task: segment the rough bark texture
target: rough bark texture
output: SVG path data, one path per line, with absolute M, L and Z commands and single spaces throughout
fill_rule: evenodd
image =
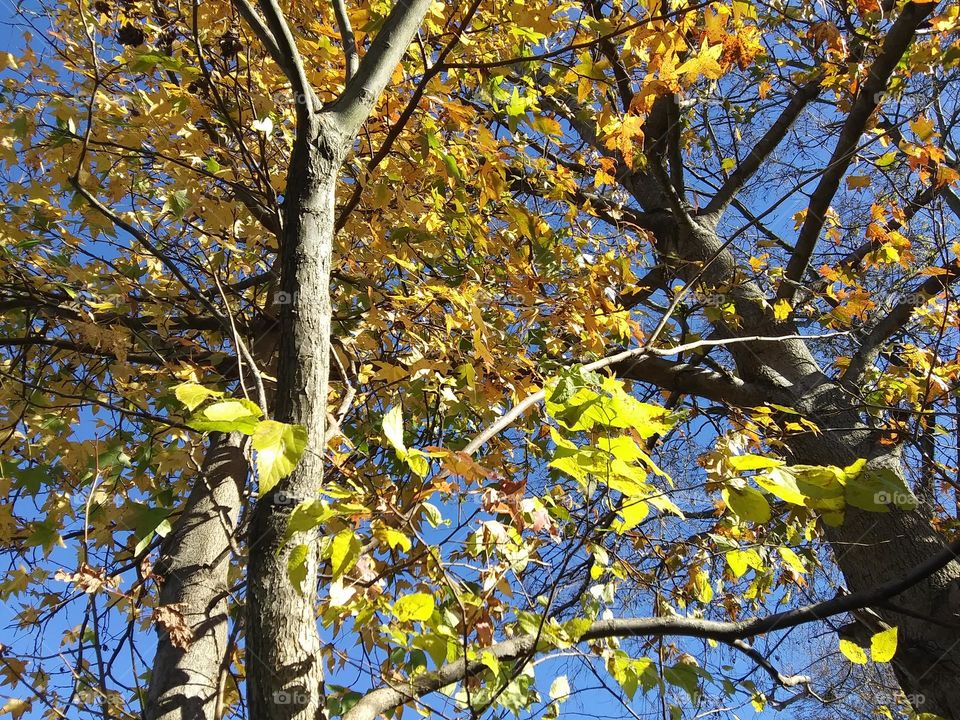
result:
M 730 346 L 740 377 L 747 382 L 766 385 L 773 400 L 799 409 L 822 429 L 821 435 L 801 434 L 787 442 L 795 463 L 846 466 L 860 458 L 867 458 L 873 466 L 890 468 L 902 478 L 906 476 L 897 449 L 882 445 L 857 410 L 856 396 L 827 377 L 804 342 L 795 339 L 772 343 L 748 343 Z M 899 649 L 893 665 L 901 687 L 916 710 L 960 719 L 960 684 L 955 681 L 960 668 L 960 563 L 955 561 L 899 597 L 895 605 L 910 610 L 910 615 L 888 608 L 875 608 L 884 621 L 899 628 Z M 866 591 L 886 581 L 903 576 L 944 547 L 946 541 L 931 527 L 922 508 L 909 512 L 893 508 L 889 513 L 867 512 L 849 506 L 842 526 L 828 529 L 828 539 L 850 592 Z M 718 328 L 729 335 L 795 335 L 797 329 L 788 323 L 777 323 L 766 308 L 761 291 L 754 283 L 739 281 L 735 262 L 708 218 L 666 224 L 658 234 L 658 247 L 686 260 L 677 273 L 690 279 L 695 276 L 713 288 L 733 283 L 728 292 L 742 320 L 741 328 Z M 713 258 L 704 272 L 702 263 Z
M 895 607 L 909 609 L 910 615 L 891 608 L 876 608 L 876 612 L 890 625 L 898 627 L 899 643 L 893 667 L 903 691 L 917 711 L 934 713 L 945 718 L 960 718 L 960 684 L 956 681 L 960 667 L 960 564 L 954 562 L 896 598 Z M 842 526 L 827 529 L 836 561 L 851 591 L 874 587 L 908 571 L 933 555 L 945 545 L 944 539 L 929 525 L 922 504 L 920 510 L 909 512 L 892 507 L 890 513 L 876 513 L 848 507 Z M 853 411 L 839 413 L 820 413 L 822 427 L 862 427 L 859 431 L 827 430 L 822 437 L 793 441 L 792 446 L 796 461 L 803 463 L 845 465 L 860 457 L 869 457 L 871 466 L 891 468 L 903 479 L 904 473 L 898 452 L 878 448 Z
M 156 572 L 163 577 L 160 605 L 179 605 L 192 634 L 188 650 L 174 645 L 168 633 L 158 626 L 158 645 L 150 680 L 146 716 L 148 720 L 204 720 L 216 717 L 227 650 L 228 612 L 227 596 L 231 541 L 238 517 L 248 465 L 244 452 L 244 438 L 238 434 L 213 433 L 201 474 L 194 486 L 183 511 L 163 544 Z
M 295 472 L 257 502 L 251 519 L 247 627 L 257 627 L 247 637 L 249 715 L 258 720 L 311 720 L 324 717 L 323 673 L 314 605 L 318 571 L 318 546 L 316 532 L 303 533 L 284 543 L 287 519 L 295 504 L 274 502 L 278 497 L 302 500 L 317 496 L 322 486 L 324 440 L 329 366 L 330 308 L 329 278 L 335 218 L 335 186 L 345 149 L 340 137 L 315 118 L 306 140 L 298 141 L 290 167 L 285 204 L 281 288 L 291 302 L 282 307 L 277 412 L 278 420 L 305 426 L 308 439 L 305 453 Z M 305 565 L 306 575 L 302 588 L 294 587 L 289 578 L 288 566 L 291 550 L 301 544 L 309 548 Z

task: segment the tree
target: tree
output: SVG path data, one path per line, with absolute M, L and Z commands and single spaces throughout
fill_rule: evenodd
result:
M 547 688 L 533 678 L 536 658 L 568 651 L 616 682 L 625 703 L 641 688 L 682 711 L 675 687 L 695 709 L 709 686 L 757 707 L 814 697 L 824 677 L 785 674 L 754 641 L 834 618 L 844 664 L 887 663 L 914 711 L 957 718 L 957 629 L 956 452 L 945 424 L 956 420 L 957 323 L 952 286 L 960 271 L 950 235 L 960 220 L 956 183 L 958 8 L 937 2 L 554 3 L 435 5 L 425 0 L 363 4 L 117 2 L 22 6 L 13 25 L 24 34 L 3 62 L 4 265 L 1 274 L 4 422 L 0 537 L 9 565 L 0 598 L 19 601 L 16 623 L 43 642 L 62 634 L 63 653 L 12 647 L 0 656 L 12 715 L 164 718 L 370 718 L 446 701 L 476 716 L 502 708 L 554 716 L 576 688 L 561 674 Z M 699 639 L 732 647 L 747 673 L 708 667 L 718 656 Z M 338 685 L 354 663 L 365 675 L 353 688 Z

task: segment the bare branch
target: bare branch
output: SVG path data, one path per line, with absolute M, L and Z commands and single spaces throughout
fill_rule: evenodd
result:
M 845 121 L 830 161 L 811 197 L 810 202 L 793 254 L 788 262 L 783 281 L 778 289 L 778 298 L 792 301 L 810 261 L 825 222 L 827 211 L 854 156 L 859 140 L 870 118 L 879 105 L 881 97 L 894 70 L 912 41 L 919 26 L 938 7 L 936 2 L 910 2 L 905 7 L 885 38 L 881 52 L 871 66 L 868 75 Z
M 657 617 L 598 620 L 576 640 L 580 643 L 610 638 L 676 636 L 698 637 L 731 643 L 770 632 L 787 629 L 881 603 L 913 587 L 957 559 L 960 548 L 960 540 L 956 540 L 900 579 L 882 584 L 868 591 L 838 596 L 826 601 L 752 620 L 723 622 L 686 617 Z M 409 682 L 372 690 L 344 715 L 344 720 L 372 720 L 406 703 L 483 672 L 484 664 L 478 660 L 459 659 L 433 672 L 421 674 Z M 501 662 L 517 660 L 550 649 L 538 647 L 538 634 L 524 634 L 483 649 Z
M 259 6 L 265 17 L 267 25 L 276 41 L 283 59 L 282 68 L 295 93 L 295 105 L 298 117 L 302 119 L 311 115 L 319 108 L 319 103 L 307 78 L 304 65 L 291 30 L 276 0 L 259 0 Z
M 345 79 L 348 83 L 359 67 L 359 57 L 355 37 L 346 8 L 345 0 L 332 0 L 333 8 L 340 34 L 345 57 Z
M 241 16 L 250 26 L 254 33 L 263 44 L 270 56 L 285 73 L 286 58 L 280 48 L 275 37 L 252 5 L 246 0 L 232 0 Z
M 361 61 L 356 73 L 347 84 L 344 91 L 331 108 L 339 120 L 340 132 L 347 137 L 352 137 L 366 120 L 403 57 L 431 5 L 433 0 L 397 0 L 384 24 Z
M 819 73 L 794 94 L 777 119 L 757 143 L 742 163 L 734 170 L 711 200 L 705 209 L 704 214 L 721 213 L 755 173 L 764 161 L 777 147 L 805 108 L 819 93 L 823 73 Z

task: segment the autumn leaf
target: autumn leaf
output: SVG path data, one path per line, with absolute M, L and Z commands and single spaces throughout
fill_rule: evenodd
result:
M 424 621 L 429 620 L 433 613 L 434 609 L 434 600 L 433 596 L 425 593 L 415 593 L 401 597 L 395 602 L 392 609 L 393 614 L 400 622 L 417 621 Z
M 291 474 L 301 458 L 307 443 L 307 432 L 302 426 L 282 423 L 266 419 L 258 424 L 252 436 L 252 446 L 257 452 L 256 461 L 260 495 L 264 495 L 271 491 L 281 479 Z

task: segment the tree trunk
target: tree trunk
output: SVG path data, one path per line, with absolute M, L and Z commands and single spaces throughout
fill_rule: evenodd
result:
M 772 342 L 743 343 L 728 346 L 742 379 L 769 387 L 771 401 L 797 408 L 821 427 L 821 435 L 801 434 L 786 439 L 795 463 L 846 466 L 863 457 L 876 467 L 886 467 L 905 477 L 898 451 L 879 444 L 877 436 L 864 424 L 856 405 L 856 397 L 825 375 L 805 342 L 795 339 Z M 894 605 L 909 609 L 913 616 L 882 607 L 874 609 L 887 624 L 899 627 L 898 651 L 893 666 L 903 691 L 916 710 L 960 720 L 960 607 L 960 563 L 954 562 L 894 600 Z M 888 513 L 870 512 L 848 507 L 842 526 L 827 529 L 827 537 L 850 592 L 867 591 L 886 581 L 901 577 L 942 549 L 946 542 L 931 526 L 923 507 L 911 513 L 894 508 Z M 718 331 L 731 337 L 796 335 L 796 327 L 774 321 L 758 285 L 738 278 L 737 264 L 707 217 L 694 220 L 687 228 L 671 218 L 657 232 L 657 247 L 665 258 L 674 255 L 673 266 L 680 276 L 702 282 L 709 288 L 724 287 L 743 324 L 739 327 L 718 326 Z M 675 257 L 682 257 L 686 262 L 677 265 Z
M 147 720 L 214 720 L 222 691 L 221 681 L 227 669 L 228 594 L 228 574 L 232 544 L 248 467 L 244 451 L 244 437 L 238 434 L 213 433 L 201 473 L 194 486 L 186 505 L 162 547 L 156 571 L 163 578 L 159 601 L 162 606 L 178 605 L 192 636 L 188 649 L 173 643 L 169 633 L 158 625 L 158 645 L 149 684 L 146 716 Z
M 893 667 L 901 688 L 914 709 L 955 720 L 960 719 L 960 615 L 960 563 L 953 562 L 893 600 L 892 606 L 908 610 L 907 614 L 891 607 L 874 609 L 887 624 L 898 627 L 898 648 Z M 905 575 L 912 569 L 941 550 L 945 544 L 943 537 L 929 524 L 929 506 L 922 504 L 917 511 L 906 511 L 892 506 L 889 513 L 870 512 L 847 506 L 843 524 L 826 530 L 835 558 L 851 593 L 864 590 Z M 846 466 L 859 457 L 869 458 L 870 467 L 891 469 L 902 479 L 906 477 L 898 451 L 874 445 L 872 435 L 859 421 L 856 412 L 849 408 L 844 412 L 822 413 L 818 419 L 825 431 L 821 437 L 802 437 L 789 442 L 795 460 L 802 463 Z M 878 628 L 868 630 L 864 635 L 866 639 Z
M 314 117 L 315 125 L 299 135 L 311 139 L 297 142 L 288 174 L 281 266 L 281 288 L 288 303 L 281 308 L 277 411 L 278 420 L 305 426 L 308 438 L 305 453 L 293 474 L 259 499 L 250 520 L 247 612 L 247 671 L 249 715 L 257 720 L 313 720 L 325 717 L 321 645 L 316 623 L 315 603 L 319 561 L 316 531 L 300 534 L 284 542 L 287 520 L 296 502 L 317 496 L 322 487 L 329 366 L 330 307 L 329 279 L 335 218 L 335 188 L 345 149 L 339 135 L 327 128 L 322 117 Z M 305 578 L 299 589 L 290 582 L 288 564 L 291 552 L 297 545 L 306 545 Z M 278 498 L 295 502 L 276 503 Z

